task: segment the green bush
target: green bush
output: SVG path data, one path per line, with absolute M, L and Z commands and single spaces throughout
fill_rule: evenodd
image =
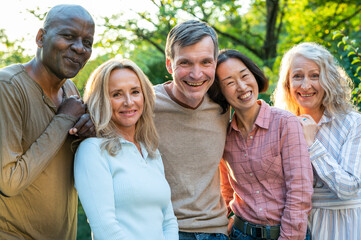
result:
M 361 107 L 361 57 L 358 46 L 360 46 L 360 43 L 357 43 L 356 40 L 351 39 L 342 31 L 334 31 L 332 39 L 332 47 L 336 44 L 337 48 L 337 54 L 339 55 L 340 63 L 345 69 L 348 75 L 351 79 L 353 83 L 354 87 L 352 94 L 353 94 L 353 101 L 359 111 Z M 356 33 L 359 34 L 361 33 Z
M 78 202 L 78 216 L 77 235 L 77 240 L 87 240 L 91 239 L 91 233 L 89 225 L 87 221 L 87 218 L 80 202 L 79 200 Z

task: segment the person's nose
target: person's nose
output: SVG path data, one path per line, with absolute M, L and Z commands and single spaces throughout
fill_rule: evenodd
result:
M 311 88 L 311 81 L 308 76 L 305 76 L 302 82 L 301 87 L 302 89 L 307 90 L 310 88 Z
M 192 67 L 192 69 L 190 75 L 190 77 L 196 80 L 197 80 L 203 77 L 203 71 L 202 67 L 196 64 Z
M 237 89 L 238 91 L 242 91 L 246 90 L 246 84 L 242 81 L 239 79 L 237 81 Z
M 131 105 L 135 102 L 134 101 L 131 95 L 130 94 L 126 94 L 124 100 L 124 104 L 127 106 L 133 106 Z
M 85 47 L 83 43 L 81 38 L 77 38 L 73 43 L 71 46 L 72 49 L 79 54 L 85 53 Z

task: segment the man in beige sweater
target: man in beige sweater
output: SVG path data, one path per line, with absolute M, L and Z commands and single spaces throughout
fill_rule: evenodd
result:
M 229 113 L 221 114 L 220 106 L 210 100 L 206 93 L 214 81 L 217 55 L 218 55 L 218 42 L 216 33 L 211 27 L 202 22 L 191 20 L 179 24 L 172 29 L 167 37 L 166 54 L 166 64 L 168 72 L 173 75 L 173 81 L 155 86 L 156 95 L 155 122 L 160 138 L 160 144 L 159 149 L 162 155 L 165 168 L 165 175 L 171 187 L 173 207 L 178 220 L 180 240 L 197 239 L 207 240 L 216 239 L 227 239 L 227 209 L 220 191 L 220 178 L 218 166 L 222 156 L 225 142 L 227 123 L 229 119 Z
M 77 195 L 74 187 L 73 172 L 73 152 L 71 148 L 72 138 L 68 133 L 69 129 L 76 126 L 79 134 L 87 134 L 86 129 L 93 133 L 92 124 L 88 125 L 90 118 L 85 113 L 85 106 L 80 99 L 78 91 L 73 82 L 68 78 L 73 78 L 85 64 L 91 55 L 94 30 L 94 23 L 92 18 L 86 10 L 80 6 L 74 5 L 57 5 L 49 11 L 45 20 L 43 28 L 39 29 L 36 38 L 37 49 L 36 56 L 28 63 L 9 66 L 0 70 L 0 225 L 0 239 L 12 240 L 19 239 L 62 240 L 71 240 L 76 238 L 77 214 Z

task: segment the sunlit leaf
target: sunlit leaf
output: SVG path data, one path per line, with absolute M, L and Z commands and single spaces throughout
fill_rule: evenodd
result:
M 351 55 L 355 55 L 357 54 L 353 51 L 349 52 L 347 56 L 350 57 Z
M 359 66 L 356 70 L 357 75 L 358 73 L 359 72 L 361 71 L 361 66 Z
M 334 34 L 332 38 L 334 40 L 342 36 L 343 36 L 343 34 L 339 32 L 334 32 Z M 327 29 L 327 31 L 328 31 L 328 30 Z
M 355 64 L 361 62 L 361 60 L 357 58 L 355 59 L 351 62 L 351 64 Z
M 342 39 L 342 41 L 345 45 L 348 39 L 348 36 L 344 36 Z

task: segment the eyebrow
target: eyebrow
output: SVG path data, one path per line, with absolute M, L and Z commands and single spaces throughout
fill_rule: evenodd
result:
M 292 71 L 290 72 L 292 73 L 301 71 L 302 72 L 303 72 L 303 68 L 297 68 Z M 320 70 L 316 68 L 312 69 L 308 72 L 314 72 L 315 71 L 320 72 Z
M 247 67 L 243 69 L 238 72 L 241 73 L 247 70 Z M 230 76 L 227 77 L 221 80 L 222 81 L 226 80 L 232 77 Z
M 110 93 L 117 92 L 123 92 L 123 89 L 115 89 L 110 92 Z M 134 87 L 133 87 L 129 90 L 134 90 L 141 89 L 141 86 L 136 86 Z

